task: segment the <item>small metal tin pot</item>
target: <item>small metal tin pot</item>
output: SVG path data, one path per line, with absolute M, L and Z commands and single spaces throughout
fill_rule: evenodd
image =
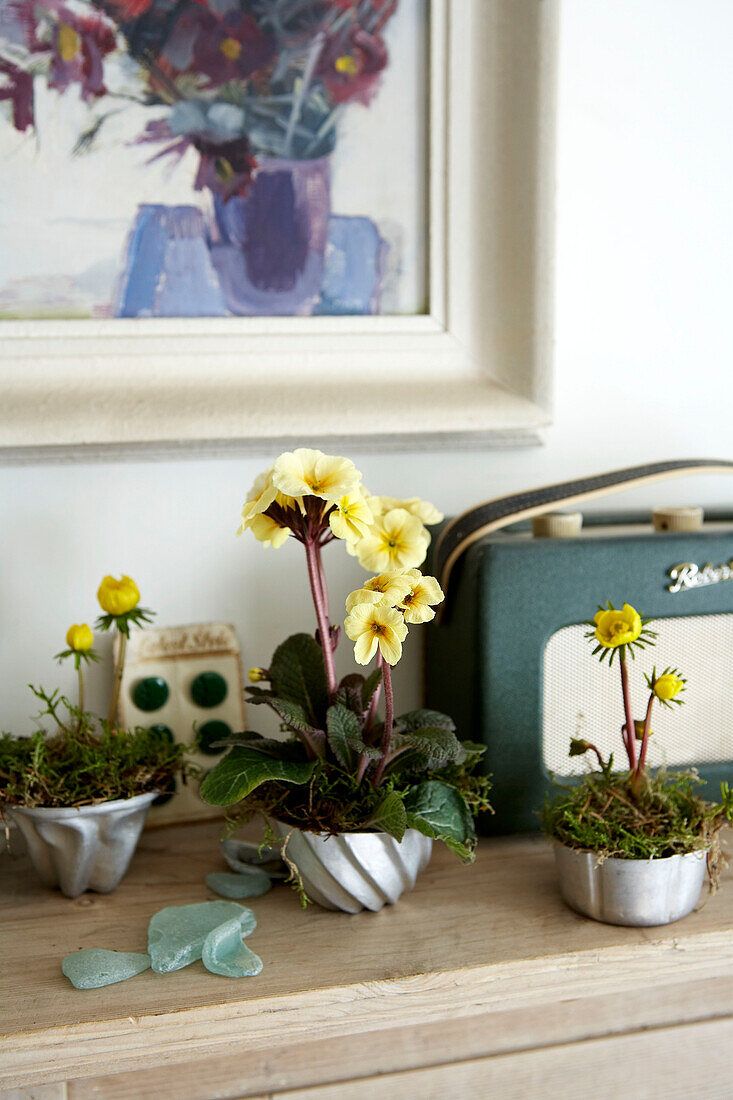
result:
M 615 925 L 638 926 L 656 926 L 668 924 L 687 916 L 695 907 L 699 899 L 705 875 L 707 850 L 650 860 L 609 858 L 601 862 L 596 853 L 574 849 L 555 841 L 555 859 L 562 897 L 572 909 L 595 920 Z
M 378 911 L 386 904 L 394 904 L 402 894 L 414 887 L 418 874 L 426 868 L 431 858 L 433 841 L 416 830 L 408 828 L 401 842 L 385 833 L 347 833 L 334 836 L 318 833 L 303 832 L 279 821 L 272 821 L 276 835 L 287 839 L 286 854 L 299 870 L 307 896 L 324 908 L 355 914 L 363 909 Z
M 78 808 L 62 808 L 7 806 L 4 811 L 6 817 L 17 825 L 26 842 L 29 855 L 37 873 L 44 885 L 59 888 L 68 897 L 75 898 L 87 890 L 108 893 L 114 890 L 126 872 L 139 839 L 148 810 L 156 795 L 156 791 L 128 798 Z

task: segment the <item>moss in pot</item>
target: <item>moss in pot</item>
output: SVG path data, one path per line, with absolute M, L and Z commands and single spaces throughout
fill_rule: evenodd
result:
M 121 635 L 108 718 L 101 719 L 84 709 L 84 665 L 98 659 L 93 647 L 93 634 L 87 623 L 70 627 L 66 637 L 67 648 L 58 655 L 59 660 L 72 659 L 78 674 L 79 698 L 77 706 L 57 690 L 49 693 L 42 688 L 30 687 L 43 706 L 38 718 L 39 726 L 48 721 L 54 726 L 50 733 L 41 728 L 28 737 L 0 735 L 0 815 L 23 833 L 34 867 L 44 885 L 57 886 L 70 898 L 90 889 L 107 894 L 116 887 L 127 870 L 150 806 L 178 774 L 185 775 L 184 746 L 172 742 L 166 730 L 153 728 L 119 729 L 115 720 L 126 637 L 131 623 L 149 622 L 149 613 L 139 607 L 139 592 L 130 578 L 106 578 L 97 593 L 105 613 L 96 624 L 102 629 L 116 628 Z
M 643 720 L 634 720 L 627 657 L 654 645 L 657 634 L 629 603 L 617 610 L 611 603 L 598 609 L 586 636 L 595 643 L 593 654 L 619 668 L 624 722 L 620 733 L 629 769 L 615 770 L 613 753 L 605 759 L 596 744 L 582 738 L 571 738 L 570 756 L 588 755 L 599 767 L 546 803 L 543 814 L 543 830 L 555 843 L 555 855 L 563 898 L 574 910 L 607 923 L 634 925 L 662 925 L 688 915 L 697 903 L 707 869 L 712 890 L 718 885 L 721 861 L 719 832 L 733 816 L 733 792 L 723 783 L 720 804 L 704 801 L 697 789 L 701 782 L 694 769 L 678 772 L 650 769 L 647 762 L 654 708 L 682 706 L 686 682 L 675 667 L 645 674 L 648 696 Z

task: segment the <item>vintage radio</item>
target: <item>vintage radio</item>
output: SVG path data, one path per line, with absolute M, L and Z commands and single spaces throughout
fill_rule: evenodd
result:
M 618 670 L 592 660 L 584 623 L 602 601 L 628 602 L 659 622 L 657 646 L 635 660 L 640 671 L 678 665 L 688 681 L 685 707 L 655 712 L 649 755 L 650 765 L 697 766 L 709 798 L 716 798 L 722 778 L 733 781 L 733 510 L 667 509 L 650 513 L 547 516 L 550 510 L 660 478 L 697 472 L 733 472 L 733 463 L 692 460 L 639 467 L 490 501 L 447 523 L 435 541 L 429 565 L 448 594 L 441 618 L 426 634 L 426 704 L 454 716 L 460 737 L 486 743 L 486 767 L 493 777 L 492 802 L 497 813 L 480 823 L 484 832 L 537 830 L 538 812 L 553 781 L 583 773 L 585 759 L 568 756 L 570 737 L 587 737 L 621 763 Z M 645 701 L 640 695 L 635 705 L 640 717 Z

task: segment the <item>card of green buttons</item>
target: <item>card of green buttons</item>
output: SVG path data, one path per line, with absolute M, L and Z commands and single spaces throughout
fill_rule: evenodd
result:
M 200 752 L 207 755 L 217 755 L 225 750 L 221 747 L 213 747 L 214 743 L 225 739 L 233 732 L 229 724 L 221 720 L 212 720 L 203 724 L 196 732 L 196 745 Z
M 223 702 L 228 692 L 228 686 L 224 677 L 216 671 L 205 671 L 196 676 L 191 685 L 191 695 L 194 702 L 202 708 L 209 708 L 217 706 Z
M 158 710 L 167 702 L 170 692 L 168 684 L 162 677 L 151 676 L 140 680 L 135 684 L 132 693 L 133 704 L 141 711 L 148 712 Z

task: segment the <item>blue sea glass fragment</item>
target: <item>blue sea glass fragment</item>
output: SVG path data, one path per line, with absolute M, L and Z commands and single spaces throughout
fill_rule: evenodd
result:
M 204 942 L 211 931 L 223 923 L 236 918 L 240 923 L 240 935 L 246 936 L 256 928 L 256 919 L 251 911 L 233 901 L 220 900 L 190 905 L 166 907 L 155 914 L 149 923 L 148 946 L 152 969 L 161 974 L 180 969 L 201 958 Z
M 62 963 L 62 971 L 75 988 L 85 990 L 98 988 L 124 981 L 148 969 L 152 962 L 147 954 L 117 951 L 97 948 L 85 948 L 65 956 Z
M 270 890 L 272 884 L 270 878 L 264 871 L 249 867 L 237 873 L 214 872 L 207 875 L 205 880 L 208 887 L 214 892 L 226 898 L 235 899 L 249 898 L 262 896 Z
M 202 960 L 206 969 L 212 973 L 227 977 L 242 977 L 253 976 L 261 972 L 263 965 L 262 960 L 242 942 L 242 928 L 239 920 L 235 918 L 221 924 L 210 932 L 203 945 Z

